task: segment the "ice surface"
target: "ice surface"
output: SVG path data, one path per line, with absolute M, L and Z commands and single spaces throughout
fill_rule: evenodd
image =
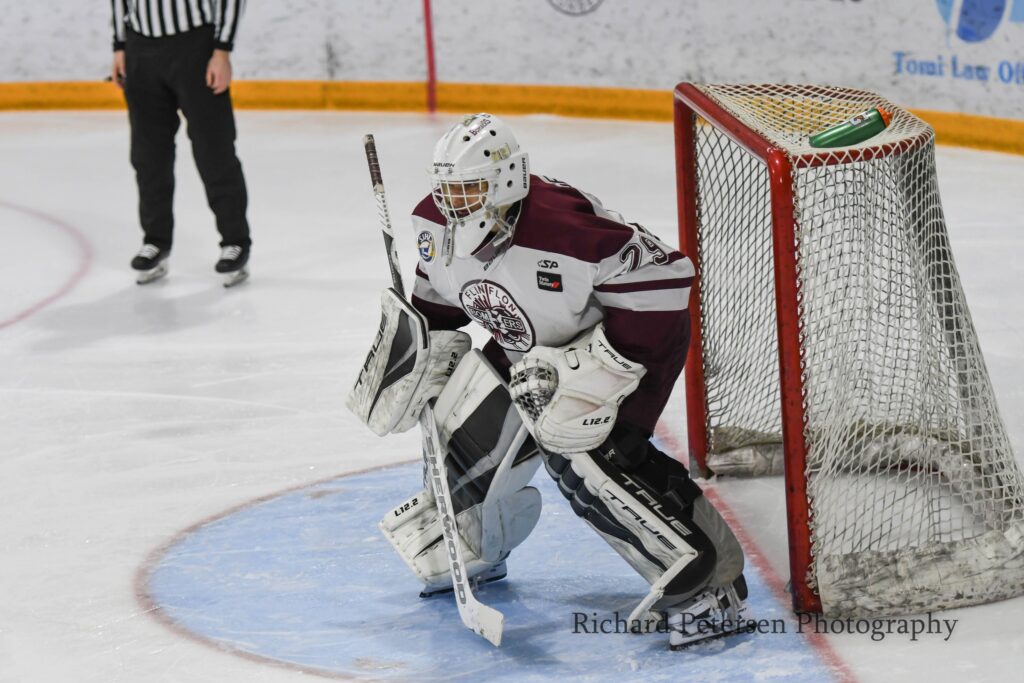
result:
M 168 279 L 140 288 L 126 265 L 140 244 L 124 113 L 61 113 L 0 115 L 0 621 L 0 681 L 308 681 L 301 669 L 235 653 L 238 642 L 216 646 L 166 622 L 170 607 L 147 615 L 144 574 L 204 519 L 242 519 L 227 512 L 273 509 L 251 503 L 268 495 L 268 506 L 289 488 L 306 497 L 341 475 L 417 457 L 415 433 L 379 440 L 347 413 L 342 404 L 378 322 L 377 298 L 388 278 L 361 143 L 363 133 L 375 132 L 407 277 L 411 277 L 416 246 L 403 215 L 429 190 L 425 170 L 433 143 L 452 117 L 345 113 L 241 113 L 239 147 L 250 191 L 254 244 L 251 281 L 226 292 L 213 270 L 218 242 L 184 135 L 180 136 L 176 239 Z M 1024 158 L 940 147 L 940 182 L 954 249 L 995 389 L 1018 459 L 1024 451 L 1024 194 Z M 672 136 L 670 125 L 525 117 L 512 120 L 538 171 L 573 183 L 674 243 L 675 217 Z M 890 636 L 880 643 L 862 635 L 823 637 L 856 681 L 999 681 L 1024 666 L 1024 599 L 941 615 L 960 620 L 950 641 Z M 740 521 L 751 558 L 763 563 L 761 604 L 784 611 L 779 576 L 787 577 L 781 483 L 772 481 L 716 482 L 715 493 Z M 680 678 L 698 657 L 703 681 L 788 680 L 822 657 L 821 647 L 757 652 L 757 670 L 735 665 L 756 642 L 725 643 L 679 657 Z M 485 672 L 503 657 L 467 645 L 453 610 L 418 606 L 403 582 L 383 622 L 414 608 L 449 617 L 433 644 L 444 656 Z M 650 652 L 620 648 L 615 636 L 601 654 L 575 664 L 587 671 L 646 669 Z M 678 455 L 686 436 L 678 393 L 663 419 L 662 433 Z M 557 497 L 548 496 L 547 509 L 561 511 L 573 544 L 594 542 Z M 339 520 L 338 540 L 382 549 L 371 528 L 349 538 Z M 390 495 L 365 501 L 365 519 L 377 518 L 396 502 Z M 566 576 L 561 588 L 567 596 L 586 570 L 584 559 L 579 573 Z M 196 558 L 211 561 L 226 548 L 212 547 Z M 538 630 L 557 617 L 538 615 Z M 637 583 L 622 564 L 624 585 Z M 409 654 L 396 638 L 395 655 Z

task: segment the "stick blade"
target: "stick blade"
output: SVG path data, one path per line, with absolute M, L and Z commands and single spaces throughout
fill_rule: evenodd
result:
M 501 645 L 504 622 L 504 615 L 497 610 L 474 600 L 472 604 L 466 604 L 467 618 L 462 621 L 479 635 L 497 647 Z

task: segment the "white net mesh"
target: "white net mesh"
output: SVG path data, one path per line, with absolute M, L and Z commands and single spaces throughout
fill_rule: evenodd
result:
M 925 123 L 879 96 L 860 91 L 798 86 L 699 86 L 700 90 L 760 136 L 787 153 L 793 164 L 804 421 L 813 565 L 806 581 L 820 593 L 825 613 L 887 614 L 913 612 L 992 600 L 1024 593 L 1024 480 L 1009 447 L 950 250 L 936 182 L 933 133 Z M 697 118 L 698 247 L 709 462 L 712 471 L 745 474 L 777 473 L 781 450 L 780 394 L 768 168 L 714 123 Z M 831 150 L 814 150 L 807 137 L 876 105 L 893 113 L 889 128 L 862 144 Z

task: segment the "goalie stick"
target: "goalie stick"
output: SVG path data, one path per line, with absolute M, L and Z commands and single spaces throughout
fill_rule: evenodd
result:
M 504 616 L 501 612 L 479 602 L 473 593 L 460 545 L 460 538 L 443 458 L 440 452 L 440 441 L 432 405 L 429 401 L 420 414 L 424 454 L 441 524 L 455 596 L 460 617 L 464 625 L 496 646 L 500 646 L 503 630 Z M 393 289 L 404 298 L 404 293 L 393 229 L 391 224 L 375 142 L 372 134 L 366 134 L 363 140 L 393 283 Z

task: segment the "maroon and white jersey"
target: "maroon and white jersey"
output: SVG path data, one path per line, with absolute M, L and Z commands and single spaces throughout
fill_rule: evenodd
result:
M 547 178 L 531 176 L 529 194 L 523 202 L 510 247 L 487 263 L 474 258 L 455 258 L 447 267 L 440 252 L 446 224 L 429 195 L 415 208 L 412 218 L 420 255 L 412 303 L 427 319 L 431 329 L 456 329 L 474 320 L 493 335 L 483 352 L 502 373 L 534 346 L 560 347 L 603 320 L 607 340 L 623 355 L 648 369 L 637 390 L 621 405 L 619 418 L 651 433 L 685 361 L 689 338 L 689 318 L 686 310 L 694 271 L 691 261 L 636 224 L 626 224 L 622 216 L 603 207 L 597 199 L 566 184 Z

